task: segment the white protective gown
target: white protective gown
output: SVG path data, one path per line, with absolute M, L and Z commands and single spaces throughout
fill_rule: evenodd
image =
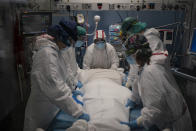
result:
M 127 80 L 126 87 L 132 87 L 133 89 L 133 85 L 135 81 L 136 81 L 138 77 L 139 65 L 135 64 L 130 64 L 129 74 L 128 75 Z
M 146 38 L 149 43 L 149 45 L 153 53 L 154 54 L 158 54 L 160 55 L 152 55 L 150 59 L 151 59 L 151 62 L 162 61 L 162 65 L 168 69 L 169 69 L 169 61 L 168 56 L 167 58 L 168 52 L 167 53 L 166 48 L 163 42 L 161 41 L 159 31 L 153 28 L 149 28 L 151 29 L 147 29 L 144 33 L 145 38 Z M 126 86 L 127 85 L 129 87 L 131 86 L 134 93 L 133 92 L 132 100 L 136 102 L 139 102 L 140 99 L 138 95 L 138 88 L 137 90 L 138 83 L 137 85 L 138 80 L 138 76 L 139 68 L 137 64 L 131 64 L 127 82 Z
M 161 54 L 159 55 L 152 55 L 151 60 L 151 61 L 155 61 L 160 59 L 164 59 L 165 60 L 165 64 L 164 66 L 168 68 L 169 68 L 169 61 L 168 57 L 167 60 L 164 54 L 168 55 L 168 51 L 167 53 L 166 48 L 163 42 L 161 41 L 159 31 L 153 28 L 149 28 L 151 29 L 147 29 L 144 33 L 145 38 L 146 38 L 149 43 L 149 45 L 151 49 L 154 54 Z M 138 77 L 138 73 L 139 69 L 137 64 L 130 64 L 130 69 L 128 77 L 127 84 L 125 84 L 129 87 L 131 86 L 133 88 L 134 83 L 137 79 Z
M 165 51 L 165 46 L 159 38 L 159 34 L 157 30 L 152 28 L 152 29 L 147 30 L 144 34 L 147 39 L 154 54 L 159 53 L 162 55 L 153 55 L 151 58 L 150 65 L 146 65 L 143 70 L 140 76 L 136 77 L 133 83 L 133 90 L 131 98 L 136 103 L 142 102 L 144 107 L 141 112 L 143 116 L 141 116 L 143 121 L 142 124 L 147 128 L 155 124 L 161 129 L 169 128 L 173 128 L 173 131 L 192 131 L 192 124 L 189 111 L 186 103 L 176 83 L 174 78 L 169 69 L 169 61 L 167 55 L 167 51 Z M 139 67 L 136 72 L 136 70 L 130 75 L 134 75 L 139 71 Z
M 83 65 L 83 69 L 93 69 L 97 68 L 108 69 L 117 69 L 119 65 L 119 60 L 115 49 L 111 44 L 107 43 L 106 44 L 106 49 L 98 49 L 95 45 L 94 43 L 92 44 L 87 48 L 86 53 L 84 57 Z
M 72 95 L 71 90 L 67 85 L 64 80 L 65 75 L 62 70 L 64 70 L 58 65 L 62 65 L 62 63 L 59 58 L 59 49 L 56 44 L 45 38 L 41 38 L 36 41 L 36 45 L 40 45 L 39 50 L 34 54 L 33 58 L 33 62 L 31 74 L 31 92 L 27 105 L 25 113 L 24 131 L 35 131 L 36 128 L 41 128 L 46 129 L 49 125 L 50 123 L 56 115 L 59 110 L 60 109 L 64 111 L 77 118 L 78 117 L 83 113 L 82 108 L 82 107 L 77 104 L 72 98 Z
M 164 59 L 165 61 L 165 62 L 164 66 L 169 69 L 170 69 L 170 68 L 169 64 L 170 65 L 168 57 L 167 58 L 166 60 L 165 57 L 166 56 L 168 56 L 168 53 L 166 49 L 165 44 L 161 41 L 160 36 L 160 35 L 159 31 L 153 28 L 149 28 L 151 29 L 146 30 L 144 34 L 145 37 L 149 43 L 149 45 L 153 53 L 152 58 L 151 56 L 151 61 L 155 61 L 160 59 Z
M 192 131 L 192 124 L 190 114 L 186 103 L 172 75 L 168 69 L 164 67 L 165 63 L 163 59 L 158 61 L 154 61 L 149 64 L 151 65 L 146 65 L 143 70 L 140 77 L 139 78 L 138 87 L 139 97 L 140 97 L 143 104 L 143 108 L 141 112 L 142 123 L 144 127 L 148 128 L 149 127 L 155 124 L 159 129 L 171 128 L 174 131 Z
M 78 74 L 81 70 L 78 65 L 76 61 L 75 54 L 75 48 L 71 46 L 72 47 L 70 47 L 66 50 L 62 50 L 61 53 L 61 55 L 63 59 L 62 59 L 65 64 L 67 70 L 66 73 L 67 74 L 66 78 L 66 82 L 70 88 L 71 87 L 73 89 L 75 88 L 78 82 Z

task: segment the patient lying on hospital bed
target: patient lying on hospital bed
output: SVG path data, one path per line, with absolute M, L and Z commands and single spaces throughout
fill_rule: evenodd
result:
M 58 116 L 57 114 L 57 117 L 61 116 L 60 117 L 60 124 L 54 126 L 58 127 L 58 131 L 59 131 L 60 127 L 63 125 L 62 118 L 66 121 L 66 124 L 71 122 L 70 126 L 72 125 L 73 126 L 68 129 L 66 127 L 66 131 L 130 131 L 130 129 L 127 125 L 123 125 L 119 123 L 122 121 L 127 122 L 129 122 L 129 107 L 126 107 L 128 100 L 131 96 L 131 92 L 128 88 L 121 86 L 124 75 L 122 72 L 114 70 L 100 69 L 93 69 L 89 70 L 82 70 L 79 75 L 79 79 L 83 84 L 83 88 L 79 89 L 83 94 L 82 101 L 81 99 L 79 100 L 83 102 L 83 106 L 84 112 L 85 112 L 90 115 L 90 120 L 87 124 L 87 122 L 83 120 L 77 120 L 72 118 L 68 115 L 63 113 Z M 57 131 L 57 130 L 52 129 L 54 130 L 47 130 L 50 131 Z
M 122 78 L 124 77 L 123 73 L 115 70 L 97 69 L 94 69 L 90 70 L 86 70 L 80 73 L 79 78 L 79 79 L 83 84 L 84 86 L 79 90 L 84 94 L 83 99 L 83 103 L 84 103 L 83 107 L 84 111 L 90 115 L 90 119 L 89 124 L 93 124 L 97 131 L 121 131 L 128 131 L 130 130 L 128 126 L 120 124 L 120 121 L 129 121 L 129 108 L 124 105 L 126 105 L 128 100 L 131 96 L 131 91 L 128 89 L 122 86 Z

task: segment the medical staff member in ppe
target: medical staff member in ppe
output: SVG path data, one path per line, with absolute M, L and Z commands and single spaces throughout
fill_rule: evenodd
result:
M 151 61 L 151 57 L 153 53 L 151 49 L 148 44 L 144 43 L 136 48 L 136 54 L 135 58 L 138 65 L 141 70 L 139 74 L 138 83 L 138 90 L 140 99 L 143 105 L 141 112 L 141 116 L 136 119 L 129 122 L 121 122 L 121 124 L 129 125 L 132 129 L 136 129 L 140 127 L 144 127 L 147 129 L 165 130 L 166 129 L 172 131 L 192 131 L 192 124 L 190 114 L 186 103 L 182 95 L 179 91 L 179 88 L 176 83 L 172 75 L 169 70 L 165 66 L 164 59 L 152 60 Z
M 94 69 L 98 68 L 105 69 L 117 69 L 119 65 L 119 60 L 116 51 L 112 45 L 106 42 L 106 36 L 104 31 L 102 30 L 97 30 L 94 37 L 94 43 L 92 44 L 87 48 L 86 53 L 84 57 L 83 65 L 83 69 Z
M 139 65 L 136 63 L 135 58 L 135 54 L 133 53 L 137 52 L 132 48 L 133 45 L 138 44 L 142 42 L 145 42 L 146 40 L 142 34 L 143 34 L 146 28 L 146 23 L 140 22 L 135 19 L 136 18 L 131 17 L 127 17 L 123 22 L 121 26 L 121 34 L 123 43 L 126 47 L 128 50 L 126 52 L 127 60 L 130 64 L 130 68 L 128 76 L 126 81 L 123 85 L 129 88 L 133 88 L 134 84 L 138 77 Z M 132 49 L 129 49 L 130 48 Z
M 149 28 L 151 29 L 147 29 L 144 33 L 144 35 L 148 42 L 153 54 L 152 54 L 151 58 L 151 62 L 162 60 L 163 64 L 163 66 L 164 64 L 166 68 L 169 68 L 170 65 L 168 57 L 168 51 L 166 49 L 165 44 L 161 41 L 160 36 L 160 35 L 159 31 L 154 28 Z
M 31 75 L 31 93 L 27 105 L 25 113 L 24 131 L 35 131 L 36 128 L 41 128 L 46 129 L 49 125 L 52 120 L 60 109 L 76 118 L 82 119 L 89 120 L 89 116 L 83 113 L 82 108 L 79 104 L 76 103 L 72 97 L 72 92 L 64 80 L 65 75 L 62 70 L 64 70 L 59 66 L 63 64 L 60 59 L 60 50 L 71 45 L 66 38 L 70 37 L 62 28 L 59 24 L 48 28 L 48 35 L 44 35 L 38 38 L 36 42 L 39 47 L 36 53 L 34 54 Z
M 72 33 L 70 33 L 70 37 L 67 39 L 71 40 L 70 46 L 61 50 L 61 53 L 64 64 L 65 62 L 66 70 L 66 79 L 65 77 L 66 82 L 72 89 L 73 91 L 76 87 L 81 88 L 82 88 L 83 84 L 78 80 L 78 74 L 81 70 L 78 65 L 76 61 L 75 50 L 75 46 L 79 44 L 84 44 L 83 40 L 82 42 L 82 37 L 86 35 L 86 31 L 83 27 L 79 26 L 74 22 L 72 21 L 68 21 L 62 20 L 61 19 L 60 24 L 65 28 L 63 29 L 67 31 L 65 32 L 72 31 Z M 77 37 L 74 36 L 77 35 Z M 76 32 L 78 33 L 75 33 Z

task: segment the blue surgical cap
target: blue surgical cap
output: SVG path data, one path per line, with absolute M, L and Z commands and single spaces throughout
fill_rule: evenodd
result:
M 48 34 L 52 36 L 58 41 L 60 41 L 64 43 L 65 45 L 70 46 L 70 43 L 66 42 L 68 41 L 68 36 L 69 36 L 67 32 L 64 30 L 63 29 L 60 25 L 52 25 L 54 26 L 50 26 L 48 29 Z
M 62 21 L 61 19 L 59 23 L 63 28 L 69 35 L 73 40 L 77 41 L 77 23 L 73 21 L 67 21 L 64 19 L 62 19 Z

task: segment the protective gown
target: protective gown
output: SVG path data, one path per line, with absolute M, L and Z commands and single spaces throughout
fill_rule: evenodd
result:
M 67 74 L 66 78 L 66 82 L 70 88 L 71 87 L 73 89 L 75 88 L 78 82 L 78 74 L 81 70 L 78 65 L 76 61 L 75 54 L 75 48 L 71 46 L 72 47 L 70 47 L 66 50 L 62 50 L 61 53 L 62 59 L 65 64 L 67 70 L 66 73 L 67 71 L 66 75 Z
M 171 128 L 175 131 L 192 131 L 192 124 L 190 114 L 186 103 L 180 91 L 174 78 L 169 69 L 169 62 L 165 48 L 162 42 L 159 38 L 159 34 L 157 30 L 152 28 L 152 29 L 147 30 L 144 34 L 148 41 L 153 52 L 153 54 L 151 58 L 150 65 L 145 65 L 142 71 L 134 71 L 140 74 L 136 78 L 133 83 L 133 90 L 131 98 L 134 102 L 138 103 L 142 102 L 143 108 L 141 112 L 142 122 L 143 126 L 147 128 L 155 124 L 159 129 Z
M 58 65 L 62 65 L 61 59 L 59 59 L 59 49 L 56 44 L 45 38 L 40 38 L 36 41 L 36 45 L 40 45 L 39 50 L 34 54 L 33 58 L 33 62 L 31 74 L 31 92 L 27 105 L 25 113 L 25 116 L 24 131 L 33 131 L 37 128 L 39 127 L 45 129 L 49 126 L 49 124 L 56 115 L 59 110 L 60 109 L 64 111 L 77 118 L 78 117 L 83 113 L 82 108 L 72 99 L 72 95 L 71 90 L 67 85 L 64 80 L 65 75 L 62 70 L 64 70 Z
M 172 75 L 168 69 L 164 67 L 165 61 L 164 63 L 162 59 L 158 61 L 152 61 L 150 65 L 146 65 L 143 70 L 138 80 L 138 90 L 143 106 L 143 108 L 141 112 L 142 122 L 143 126 L 147 128 L 155 124 L 159 129 L 163 129 L 168 128 L 173 129 L 173 131 L 192 131 L 192 124 L 188 108 L 186 103 Z
M 162 41 L 161 42 L 159 31 L 153 28 L 149 28 L 151 29 L 147 29 L 144 33 L 145 38 L 146 38 L 149 43 L 149 45 L 154 55 L 152 55 L 151 60 L 151 61 L 155 61 L 160 59 L 164 59 L 165 64 L 164 65 L 165 67 L 169 69 L 169 59 L 167 58 L 168 54 L 168 51 L 167 53 L 166 48 Z M 137 64 L 130 64 L 130 69 L 127 82 L 127 86 L 129 87 L 131 86 L 133 88 L 134 83 L 138 77 L 138 74 L 139 68 Z
M 92 44 L 87 48 L 86 53 L 84 57 L 83 65 L 83 69 L 93 69 L 97 68 L 108 69 L 117 69 L 119 65 L 119 61 L 116 51 L 112 45 L 108 43 L 106 43 L 106 49 L 98 49 L 95 45 L 94 43 Z

